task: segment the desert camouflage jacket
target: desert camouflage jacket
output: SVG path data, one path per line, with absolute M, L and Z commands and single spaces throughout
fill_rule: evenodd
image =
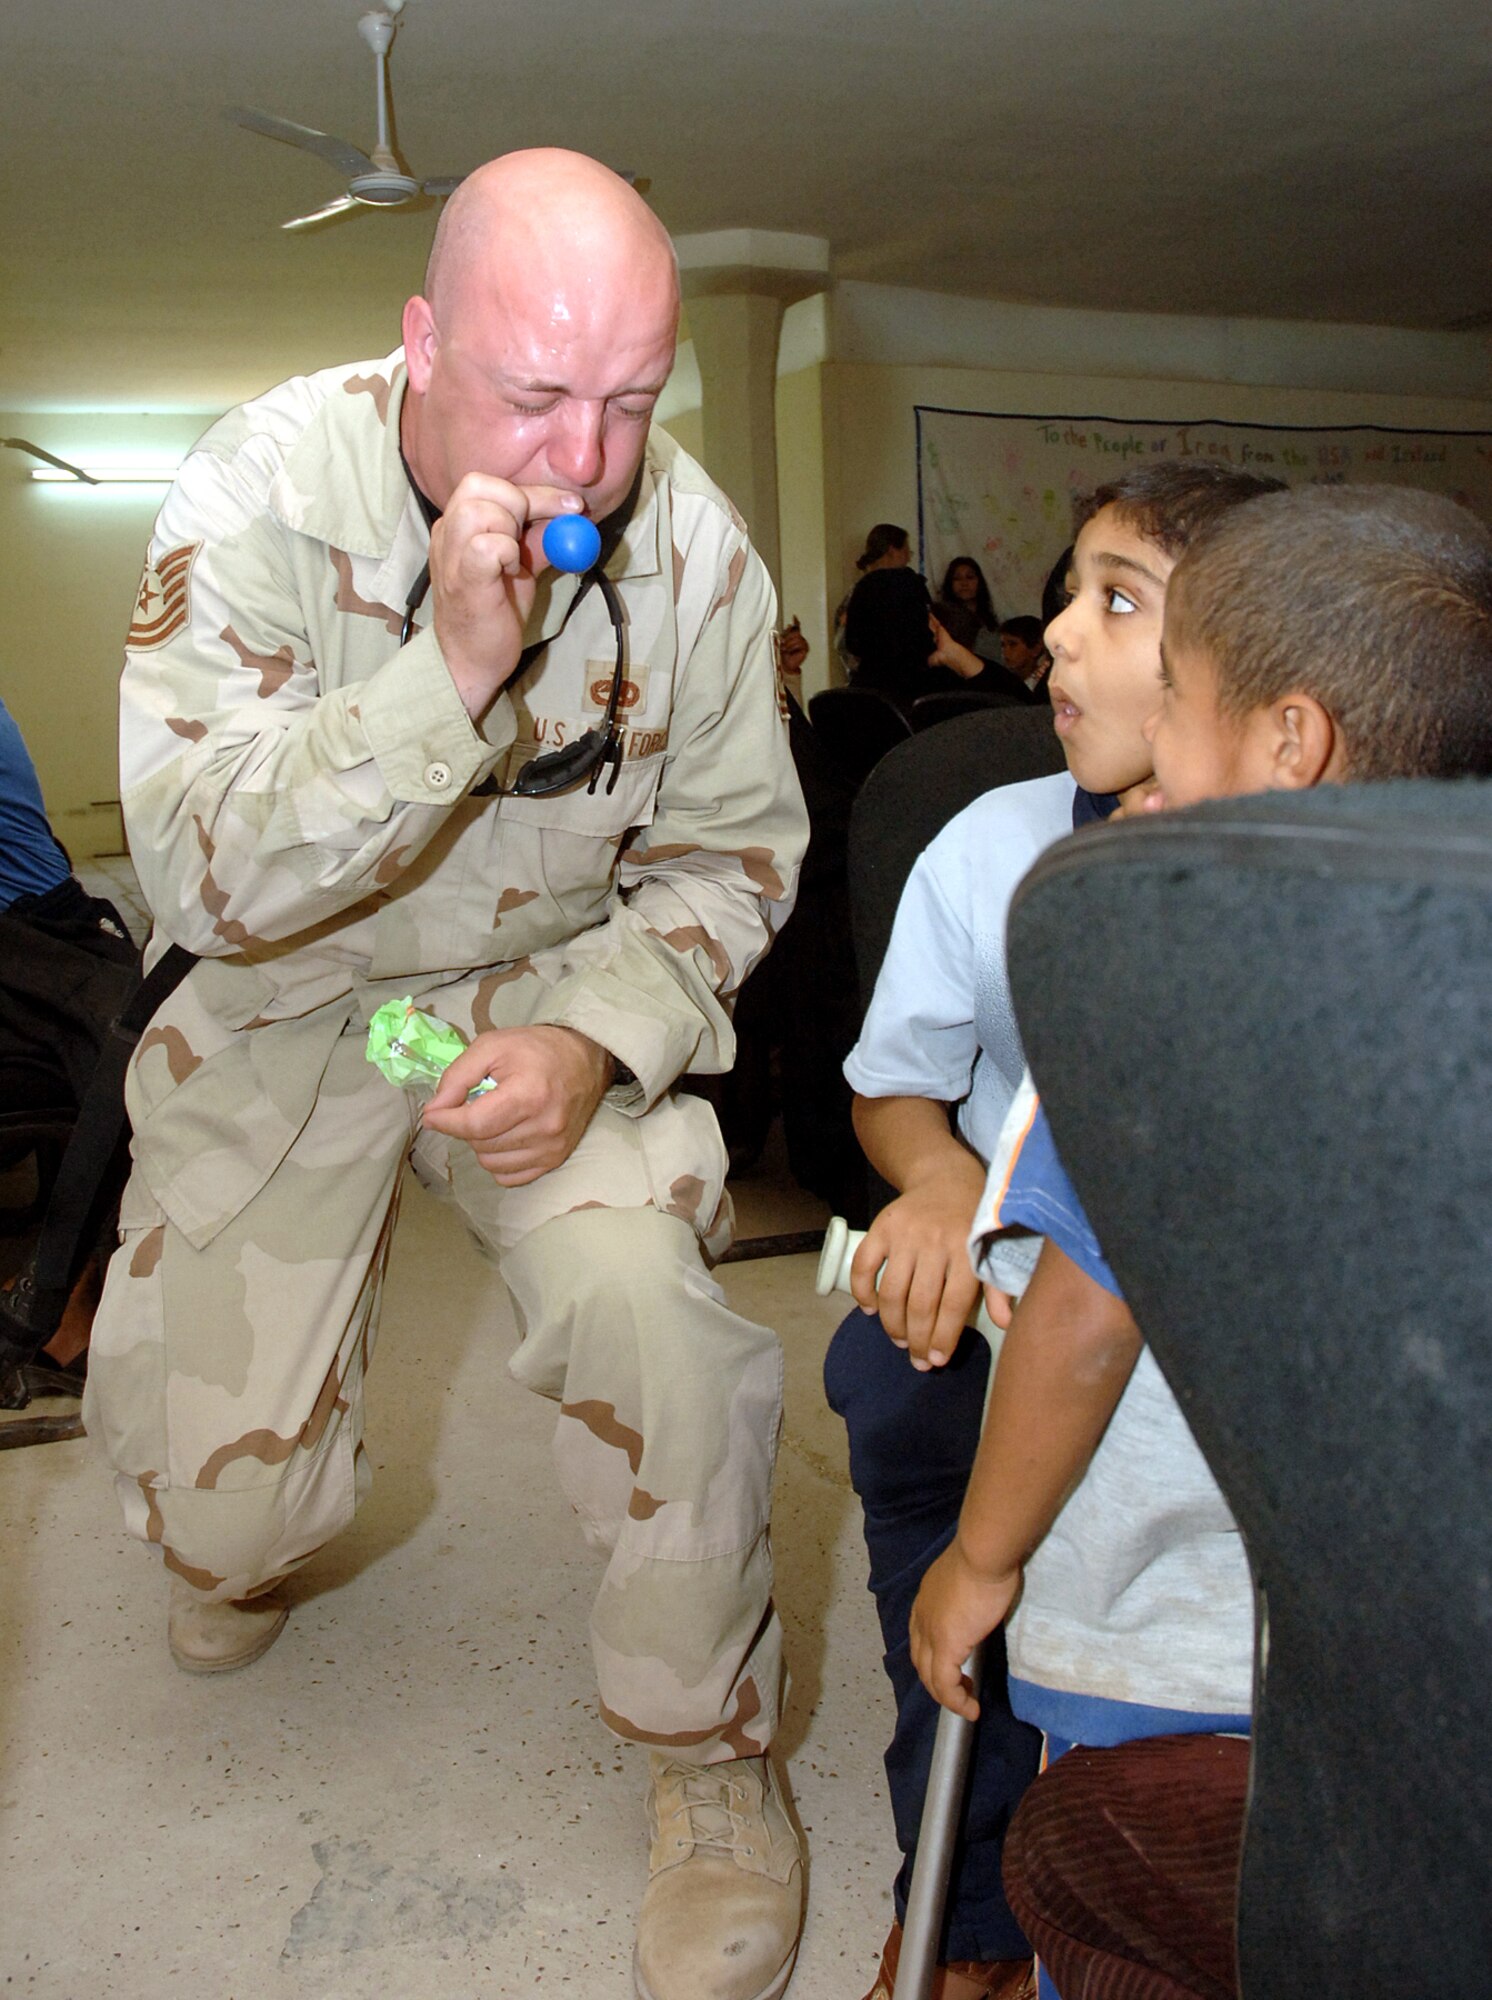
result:
M 615 638 L 598 590 L 564 623 L 577 580 L 553 575 L 541 584 L 528 635 L 554 641 L 477 728 L 467 718 L 428 623 L 400 648 L 402 610 L 429 541 L 397 449 L 405 370 L 398 354 L 284 383 L 215 424 L 186 461 L 156 523 L 130 633 L 122 686 L 122 794 L 132 856 L 156 922 L 155 951 L 174 939 L 204 957 L 146 1034 L 129 1083 L 138 1161 L 156 1197 L 194 1242 L 207 1242 L 273 1172 L 307 1115 L 330 1050 L 349 1021 L 399 991 L 426 994 L 488 968 L 500 979 L 537 975 L 529 1018 L 575 1026 L 607 1048 L 639 1079 L 622 1108 L 645 1109 L 686 1069 L 723 1070 L 734 1057 L 728 1000 L 788 914 L 807 827 L 775 684 L 773 588 L 730 503 L 664 432 L 651 434 L 638 505 L 608 568 L 626 611 L 625 752 L 617 785 L 529 799 L 472 792 L 597 723 L 611 682 Z M 206 1188 L 192 1164 L 201 1145 L 237 1164 Z

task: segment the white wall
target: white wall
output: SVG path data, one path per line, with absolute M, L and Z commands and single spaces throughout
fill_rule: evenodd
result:
M 900 521 L 916 534 L 917 506 L 914 408 L 919 404 L 1010 413 L 1310 425 L 1371 423 L 1404 428 L 1492 430 L 1492 336 L 1308 323 L 1090 312 L 1007 304 L 845 281 L 787 310 L 778 367 L 779 500 L 782 519 L 783 616 L 799 615 L 813 649 L 803 678 L 810 694 L 832 677 L 827 617 L 855 577 L 854 563 L 869 525 L 882 520 Z M 687 341 L 669 389 L 669 427 L 677 432 L 700 391 Z
M 117 761 L 117 687 L 126 635 L 162 487 L 41 485 L 29 478 L 34 459 L 0 450 L 0 542 L 5 568 L 7 619 L 0 665 L 0 692 L 28 742 L 56 834 L 75 858 L 121 850 Z M 212 419 L 207 413 L 148 416 L 0 411 L 0 434 L 28 439 L 73 462 L 176 463 Z
M 902 522 L 916 534 L 915 405 L 993 412 L 1304 425 L 1373 424 L 1410 428 L 1492 430 L 1492 341 L 1483 335 L 1410 333 L 1405 330 L 1077 312 L 1015 307 L 850 283 L 835 288 L 823 376 L 829 585 L 849 583 L 866 528 L 880 519 Z

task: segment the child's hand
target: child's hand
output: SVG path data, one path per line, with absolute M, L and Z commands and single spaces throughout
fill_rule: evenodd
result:
M 985 1283 L 983 1287 L 985 1310 L 992 1323 L 1000 1329 L 1008 1330 L 1012 1322 L 1015 1300 L 1011 1294 L 990 1283 Z
M 979 1704 L 962 1672 L 963 1664 L 971 1650 L 1003 1622 L 1019 1589 L 1021 1574 L 1019 1567 L 992 1579 L 971 1567 L 957 1538 L 927 1571 L 909 1619 L 912 1663 L 929 1694 L 943 1706 L 971 1721 L 979 1718 Z
M 913 1366 L 920 1371 L 944 1365 L 952 1355 L 980 1292 L 979 1283 L 969 1264 L 967 1238 L 980 1189 L 971 1190 L 962 1167 L 955 1174 L 930 1176 L 900 1196 L 878 1215 L 853 1258 L 850 1275 L 852 1293 L 863 1311 L 879 1314 L 885 1331 L 895 1344 L 907 1348 Z
M 789 675 L 799 674 L 810 650 L 809 644 L 802 634 L 799 619 L 795 616 L 790 623 L 781 630 L 778 636 L 779 658 L 782 673 Z

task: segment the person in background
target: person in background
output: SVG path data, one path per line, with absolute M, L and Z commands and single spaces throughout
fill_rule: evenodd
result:
M 1000 628 L 984 638 L 988 653 L 960 642 L 943 623 L 941 614 L 945 606 L 937 605 L 931 611 L 931 629 L 933 641 L 932 666 L 954 677 L 948 684 L 952 688 L 993 698 L 994 702 L 1029 704 L 1039 698 L 1028 685 L 1026 679 L 1008 668 L 1001 655 Z
M 985 671 L 985 664 L 967 648 L 958 648 L 952 661 L 939 656 L 937 625 L 923 578 L 904 568 L 867 574 L 851 593 L 845 628 L 855 663 L 850 674 L 851 687 L 873 689 L 891 698 L 906 714 L 919 695 L 956 691 Z
M 945 569 L 934 606 L 934 614 L 950 637 L 986 661 L 999 661 L 1001 657 L 1001 629 L 984 572 L 971 556 L 955 556 Z
M 18 725 L 0 701 L 0 1078 L 0 1112 L 77 1109 L 85 1094 L 109 1026 L 127 1000 L 137 975 L 138 955 L 122 918 L 111 902 L 91 896 L 73 874 L 69 858 L 52 831 L 34 764 Z M 76 1393 L 101 1279 L 96 1258 L 80 1275 L 60 1328 L 34 1361 L 48 1379 L 31 1381 L 34 1391 L 60 1387 Z M 57 1380 L 57 1371 L 70 1369 L 71 1380 Z M 11 1164 L 27 1155 L 6 1155 Z
M 110 901 L 91 896 L 74 875 L 68 855 L 52 832 L 35 767 L 18 725 L 0 701 L 0 940 L 0 1061 L 33 1063 L 53 1074 L 54 1103 L 80 1103 L 97 1058 L 98 1047 L 117 1006 L 118 976 L 108 976 L 106 998 L 78 990 L 101 964 L 133 976 L 138 957 L 123 919 Z
M 906 529 L 894 523 L 878 523 L 869 531 L 863 551 L 856 560 L 855 567 L 862 578 L 873 571 L 908 568 L 911 561 L 910 537 Z M 836 608 L 834 616 L 834 648 L 846 675 L 852 673 L 857 660 L 847 633 L 848 608 L 856 586 L 851 586 Z
M 0 910 L 10 909 L 21 899 L 43 897 L 63 886 L 72 874 L 68 858 L 51 830 L 35 768 L 18 725 L 0 700 Z
M 1027 690 L 1041 699 L 1046 699 L 1045 686 L 1052 662 L 1044 642 L 1042 620 L 1031 616 L 1017 616 L 1003 622 L 999 628 L 1001 660 L 1006 670 L 1020 680 Z

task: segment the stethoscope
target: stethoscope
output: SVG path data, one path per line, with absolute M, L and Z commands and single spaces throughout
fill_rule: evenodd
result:
M 616 719 L 626 678 L 623 610 L 617 591 L 603 568 L 630 519 L 641 486 L 641 469 L 626 500 L 601 526 L 601 551 L 592 567 L 584 572 L 559 629 L 561 634 L 592 583 L 599 588 L 615 635 L 616 657 L 607 704 L 600 727 L 589 729 L 573 743 L 527 760 L 510 786 L 503 787 L 492 777 L 471 788 L 471 796 L 542 797 L 564 792 L 588 777 L 587 794 L 594 794 L 604 765 L 611 767 L 606 786 L 608 797 L 615 789 L 622 765 L 622 742 Z M 415 617 L 430 589 L 430 566 L 426 560 L 407 595 L 399 638 L 401 649 L 415 632 Z M 544 638 L 524 648 L 507 686 L 514 686 L 552 642 Z M 410 485 L 430 529 L 440 515 L 410 475 Z

